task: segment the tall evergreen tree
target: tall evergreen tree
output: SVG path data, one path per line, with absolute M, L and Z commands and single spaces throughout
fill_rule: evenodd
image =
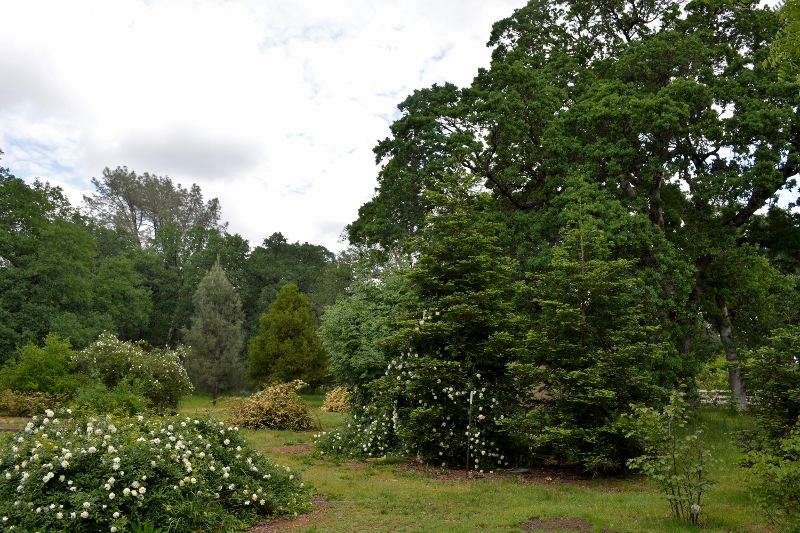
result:
M 263 385 L 272 382 L 287 382 L 298 378 L 312 386 L 319 386 L 326 376 L 328 367 L 328 356 L 317 335 L 317 329 L 311 304 L 294 283 L 289 283 L 281 288 L 275 300 L 269 307 L 269 312 L 261 316 L 257 336 L 251 340 L 248 346 L 249 360 L 247 376 L 250 381 Z
M 468 174 L 445 177 L 444 185 L 438 192 L 428 191 L 429 202 L 436 207 L 427 218 L 421 235 L 410 242 L 419 258 L 407 274 L 410 282 L 409 316 L 395 326 L 396 334 L 387 341 L 391 359 L 385 375 L 371 385 L 376 392 L 375 404 L 383 410 L 377 416 L 390 417 L 399 440 L 409 452 L 415 452 L 425 460 L 461 465 L 469 453 L 469 468 L 487 471 L 508 463 L 513 445 L 500 421 L 508 416 L 516 402 L 516 384 L 512 381 L 507 365 L 517 357 L 522 324 L 514 306 L 515 292 L 520 290 L 517 278 L 519 270 L 514 260 L 506 256 L 498 243 L 500 228 L 485 212 L 490 198 Z
M 513 366 L 521 384 L 530 392 L 525 402 L 531 408 L 518 425 L 521 434 L 530 436 L 532 450 L 537 459 L 549 458 L 575 464 L 593 474 L 609 473 L 621 470 L 636 450 L 635 445 L 627 439 L 628 425 L 622 416 L 632 403 L 656 404 L 664 398 L 664 390 L 657 385 L 655 370 L 667 347 L 658 342 L 658 328 L 653 326 L 644 311 L 648 293 L 642 281 L 633 274 L 633 261 L 611 257 L 611 247 L 604 233 L 586 212 L 579 198 L 572 211 L 575 216 L 563 233 L 563 240 L 553 251 L 549 267 L 535 276 L 530 287 L 536 309 L 528 336 L 526 357 Z
M 218 259 L 212 268 L 199 284 L 193 298 L 195 310 L 191 327 L 184 332 L 184 338 L 191 348 L 192 357 L 186 362 L 187 372 L 195 388 L 213 391 L 213 402 L 215 406 L 218 391 L 234 388 L 242 383 L 245 369 L 245 364 L 242 354 L 244 339 L 243 326 L 244 316 L 240 297 L 223 270 Z

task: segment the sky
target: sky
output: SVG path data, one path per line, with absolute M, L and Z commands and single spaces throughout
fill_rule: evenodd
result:
M 0 0 L 0 147 L 5 153 L 0 164 L 29 183 L 36 178 L 62 187 L 73 205 L 82 205 L 82 198 L 95 192 L 91 178 L 101 178 L 104 167 L 127 166 L 129 170 L 169 177 L 186 188 L 197 182 L 206 199 L 219 198 L 229 233 L 239 233 L 254 247 L 277 231 L 291 242 L 310 242 L 337 252 L 347 247 L 339 238 L 347 224 L 357 219 L 359 207 L 373 197 L 378 170 L 372 149 L 399 116 L 397 105 L 416 89 L 447 82 L 468 86 L 480 67 L 488 67 L 491 51 L 486 46 L 493 22 L 511 15 L 526 0 L 75 0 Z

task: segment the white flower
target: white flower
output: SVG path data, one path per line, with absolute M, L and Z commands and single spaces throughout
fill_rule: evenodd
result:
M 84 518 L 88 518 L 89 514 L 87 511 L 85 511 L 81 513 L 81 517 Z
M 110 499 L 114 499 L 115 497 L 115 493 L 111 492 L 113 493 L 109 493 L 108 498 Z
M 230 444 L 230 440 L 229 439 L 225 439 L 223 442 L 224 445 L 226 445 Z
M 119 512 L 114 512 L 112 516 L 115 519 L 119 518 L 120 515 Z
M 146 490 L 146 487 L 140 487 L 138 490 L 139 494 L 145 494 Z

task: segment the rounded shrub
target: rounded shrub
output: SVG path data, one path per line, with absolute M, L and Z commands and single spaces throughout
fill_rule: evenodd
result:
M 59 410 L 34 419 L 20 432 L 6 437 L 0 450 L 0 523 L 3 531 L 127 532 L 149 523 L 169 532 L 220 531 L 246 527 L 263 517 L 301 512 L 309 508 L 310 492 L 290 468 L 276 465 L 250 447 L 236 428 L 207 417 L 189 418 L 140 415 L 132 418 L 98 417 L 72 417 L 70 410 Z
M 338 413 L 346 411 L 350 405 L 350 395 L 348 391 L 345 387 L 340 386 L 334 388 L 326 394 L 324 402 L 321 408 L 322 411 L 329 412 Z
M 245 428 L 253 429 L 266 428 L 283 430 L 302 431 L 313 427 L 313 421 L 309 405 L 295 392 L 306 386 L 304 382 L 296 380 L 292 382 L 271 386 L 248 397 L 234 402 L 230 409 L 232 423 Z
M 29 417 L 41 412 L 48 407 L 56 405 L 62 405 L 67 402 L 68 397 L 61 395 L 56 395 L 43 392 L 17 392 L 10 389 L 0 390 L 0 414 L 8 416 L 23 417 Z

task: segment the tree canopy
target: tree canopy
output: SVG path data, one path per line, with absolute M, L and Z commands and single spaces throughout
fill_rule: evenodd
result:
M 617 238 L 634 240 L 622 256 L 635 261 L 636 268 L 648 270 L 648 283 L 659 288 L 664 329 L 671 331 L 673 347 L 690 358 L 709 324 L 732 364 L 731 385 L 743 399 L 744 386 L 736 368 L 738 351 L 760 320 L 740 320 L 747 304 L 730 274 L 759 253 L 744 247 L 747 226 L 780 191 L 793 188 L 800 167 L 798 106 L 800 96 L 795 85 L 764 64 L 781 21 L 772 10 L 736 0 L 677 2 L 654 0 L 599 2 L 533 0 L 494 25 L 488 45 L 493 49 L 491 68 L 480 70 L 470 86 L 461 88 L 448 84 L 417 90 L 398 106 L 402 116 L 391 125 L 391 136 L 375 146 L 376 159 L 381 165 L 376 193 L 348 228 L 351 243 L 394 249 L 424 228 L 424 216 L 432 207 L 424 191 L 442 189 L 444 176 L 462 169 L 481 179 L 494 196 L 498 212 L 520 211 L 518 232 L 511 241 L 542 243 L 528 248 L 524 263 L 558 242 L 559 228 L 551 222 L 572 175 L 581 172 L 633 216 L 645 216 L 650 226 Z M 766 265 L 766 278 L 776 281 L 763 295 L 778 292 L 784 283 Z

